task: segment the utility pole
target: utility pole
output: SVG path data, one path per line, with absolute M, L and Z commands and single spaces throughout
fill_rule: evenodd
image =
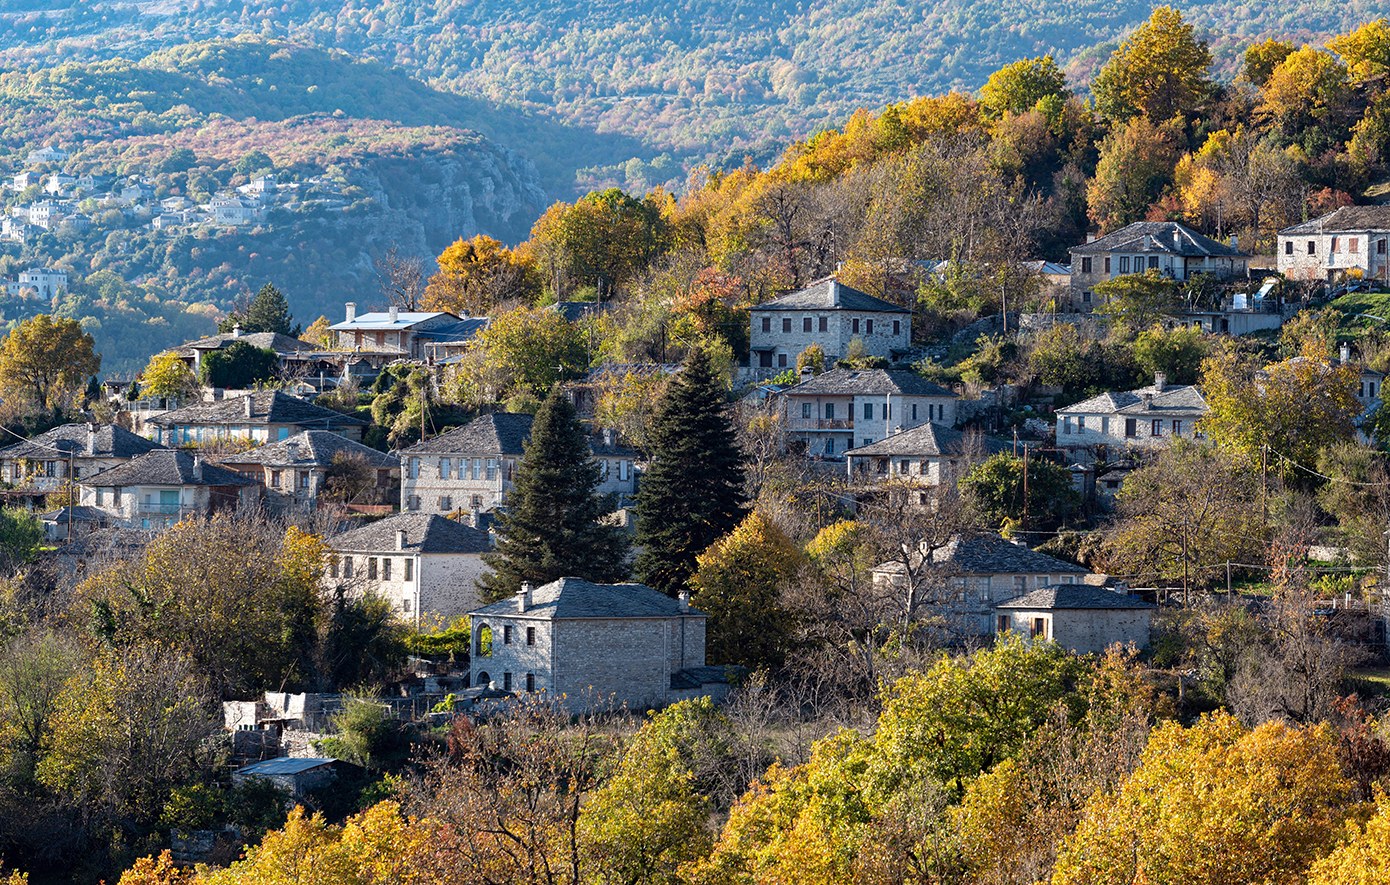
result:
M 1023 525 L 1026 526 L 1028 521 L 1028 508 L 1029 502 L 1028 479 L 1029 455 L 1029 448 L 1025 443 L 1024 447 L 1023 470 L 1023 508 L 1022 512 L 1023 520 Z

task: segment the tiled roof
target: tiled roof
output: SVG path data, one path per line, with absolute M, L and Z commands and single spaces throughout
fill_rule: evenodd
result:
M 848 450 L 845 456 L 957 456 L 970 453 L 972 439 L 978 439 L 985 455 L 1009 450 L 1009 445 L 993 438 L 981 435 L 975 436 L 935 423 L 927 423 L 893 435 L 868 445 Z
M 1137 222 L 1089 243 L 1071 247 L 1072 253 L 1109 253 L 1114 252 L 1171 254 L 1190 257 L 1226 257 L 1249 258 L 1247 254 L 1196 232 L 1176 222 Z
M 1161 393 L 1153 385 L 1133 391 L 1105 393 L 1056 411 L 1060 415 L 1091 414 L 1118 414 L 1141 417 L 1150 415 L 1163 417 L 1168 415 L 1197 416 L 1205 415 L 1209 409 L 1197 386 L 1190 385 L 1167 385 Z M 1145 395 L 1152 397 L 1146 406 L 1144 399 Z
M 969 538 L 958 536 L 933 552 L 933 563 L 949 567 L 956 574 L 1087 574 L 1088 570 L 1080 566 L 1037 552 L 996 535 L 980 535 Z M 873 570 L 882 573 L 899 573 L 903 571 L 901 562 L 885 562 Z
M 187 343 L 177 350 L 212 350 L 223 349 L 238 341 L 243 342 L 258 348 L 269 349 L 279 353 L 313 352 L 319 349 L 312 344 L 284 334 L 271 332 L 236 335 L 232 333 L 221 334 Z
M 128 463 L 104 472 L 89 480 L 80 480 L 81 485 L 92 487 L 131 487 L 144 485 L 169 486 L 216 486 L 255 485 L 255 481 L 236 472 L 205 461 L 201 464 L 201 479 L 195 479 L 195 455 L 183 450 L 155 450 Z
M 357 315 L 352 321 L 346 321 L 330 326 L 330 330 L 339 331 L 364 330 L 395 330 L 406 329 L 435 317 L 445 316 L 458 320 L 462 319 L 446 312 L 415 312 L 399 311 L 393 323 L 389 312 L 371 312 Z
M 243 775 L 264 777 L 300 774 L 338 762 L 336 758 L 282 757 L 251 764 L 238 769 L 236 773 Z
M 403 455 L 438 454 L 488 454 L 523 455 L 524 443 L 529 436 L 534 418 L 530 415 L 518 413 L 492 413 L 477 418 L 462 426 L 417 444 L 405 450 Z
M 164 447 L 117 426 L 100 424 L 95 432 L 94 453 L 89 455 L 87 445 L 92 433 L 88 424 L 68 424 L 51 429 L 28 440 L 0 450 L 0 459 L 7 460 L 23 459 L 46 460 L 62 457 L 55 449 L 81 457 L 116 458 L 130 459 Z
M 1325 233 L 1371 231 L 1390 231 L 1390 205 L 1375 205 L 1373 206 L 1347 206 L 1306 222 L 1281 230 L 1279 235 L 1293 235 Z
M 247 396 L 231 398 L 211 403 L 199 403 L 152 417 L 149 422 L 160 426 L 195 425 L 293 424 L 316 427 L 367 425 L 369 422 L 328 409 L 285 394 L 277 390 L 256 392 Z M 252 416 L 246 417 L 244 401 L 249 398 L 253 401 Z
M 573 322 L 591 314 L 595 315 L 609 310 L 612 306 L 612 302 L 560 301 L 547 306 L 544 310 L 559 313 L 568 321 Z
M 334 550 L 373 553 L 397 551 L 397 532 L 403 530 L 407 533 L 403 552 L 423 554 L 472 554 L 485 553 L 491 549 L 489 533 L 436 514 L 403 512 L 330 538 L 329 544 Z
M 462 343 L 471 340 L 477 333 L 486 328 L 490 322 L 490 317 L 472 317 L 461 319 L 457 322 L 416 331 L 416 338 L 428 342 L 453 343 Z
M 299 433 L 284 440 L 263 445 L 243 453 L 219 459 L 223 464 L 253 464 L 287 466 L 311 464 L 322 467 L 330 466 L 339 453 L 349 457 L 361 458 L 371 467 L 380 469 L 399 468 L 401 463 L 398 456 L 384 453 L 345 438 L 331 431 L 312 430 Z M 295 458 L 291 460 L 290 451 L 292 444 L 295 448 Z
M 783 395 L 796 396 L 855 395 L 886 395 L 891 394 L 920 396 L 957 397 L 955 393 L 912 372 L 899 370 L 871 369 L 832 369 L 783 391 Z
M 1061 609 L 1080 610 L 1119 609 L 1123 610 L 1152 609 L 1157 607 L 1135 596 L 1129 596 L 1099 587 L 1081 584 L 1047 586 L 998 604 L 995 608 L 1021 610 L 1057 610 Z
M 751 312 L 768 311 L 844 310 L 900 313 L 911 313 L 908 309 L 870 295 L 843 284 L 832 278 L 826 278 L 775 299 L 750 307 Z
M 80 505 L 71 507 L 64 506 L 55 511 L 39 514 L 38 519 L 45 522 L 63 525 L 69 523 L 69 511 L 71 511 L 71 522 L 76 523 L 105 523 L 109 517 L 105 511 L 89 506 Z
M 550 620 L 578 619 L 666 618 L 687 615 L 706 617 L 704 613 L 692 609 L 684 613 L 680 611 L 679 601 L 641 584 L 595 584 L 575 577 L 565 577 L 533 590 L 532 603 L 525 613 L 519 613 L 516 597 L 511 597 L 469 613 L 476 617 L 526 617 Z

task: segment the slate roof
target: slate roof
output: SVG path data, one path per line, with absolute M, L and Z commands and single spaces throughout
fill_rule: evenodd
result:
M 612 302 L 564 301 L 559 301 L 546 307 L 545 310 L 560 313 L 568 322 L 574 322 L 588 315 L 596 315 L 612 308 Z
M 309 757 L 283 757 L 255 763 L 236 770 L 237 774 L 252 776 L 276 776 L 301 774 L 340 761 L 330 757 L 313 758 Z
M 1199 389 L 1193 385 L 1167 385 L 1161 393 L 1152 385 L 1134 391 L 1105 393 L 1056 411 L 1060 415 L 1091 414 L 1118 414 L 1141 417 L 1192 416 L 1201 416 L 1207 413 L 1208 407 Z M 1146 408 L 1144 395 L 1150 395 L 1151 399 Z
M 198 403 L 152 417 L 149 422 L 160 426 L 193 425 L 296 424 L 320 427 L 366 425 L 370 422 L 322 407 L 288 395 L 278 390 L 268 390 L 210 403 Z M 253 415 L 246 418 L 244 402 L 249 396 L 253 402 Z
M 908 309 L 873 296 L 843 284 L 832 277 L 814 282 L 802 289 L 794 291 L 775 299 L 751 307 L 750 312 L 769 311 L 850 310 L 911 314 Z
M 692 609 L 681 613 L 679 601 L 641 584 L 596 584 L 574 577 L 564 577 L 533 590 L 532 605 L 523 613 L 519 612 L 516 597 L 512 597 L 471 612 L 472 617 L 522 617 L 546 620 L 585 619 L 667 618 L 682 616 L 708 617 L 705 613 Z
M 936 423 L 927 423 L 890 436 L 866 446 L 851 449 L 845 452 L 846 456 L 956 456 L 968 453 L 973 436 Z M 1009 445 L 993 438 L 982 435 L 978 437 L 986 455 L 1010 450 Z
M 402 529 L 407 533 L 403 552 L 421 554 L 475 554 L 487 552 L 492 548 L 489 533 L 439 515 L 414 512 L 404 512 L 343 533 L 330 539 L 329 544 L 334 550 L 376 553 L 397 551 L 396 533 Z
M 1053 585 L 1038 589 L 998 604 L 995 608 L 1021 610 L 1122 610 L 1155 609 L 1155 605 L 1146 602 L 1138 597 L 1125 595 L 1100 587 L 1081 584 Z
M 320 349 L 309 343 L 290 336 L 274 332 L 243 334 L 225 333 L 190 342 L 173 350 L 181 356 L 189 356 L 193 350 L 211 351 L 225 348 L 236 342 L 241 341 L 258 348 L 269 349 L 281 354 L 316 351 Z
M 71 522 L 76 523 L 95 523 L 100 524 L 108 521 L 109 515 L 104 511 L 90 506 L 78 505 L 70 508 L 66 506 L 62 507 L 55 511 L 39 514 L 37 518 L 45 522 L 62 525 L 69 523 L 69 510 L 71 510 Z
M 823 373 L 787 389 L 782 394 L 791 396 L 862 395 L 886 395 L 890 394 L 919 396 L 958 397 L 955 393 L 910 371 L 877 369 L 841 369 L 837 368 Z
M 95 435 L 94 454 L 88 454 L 87 445 L 90 432 L 89 425 L 74 423 L 53 428 L 28 440 L 0 450 L 0 460 L 28 459 L 49 460 L 65 456 L 53 451 L 70 452 L 79 457 L 116 458 L 130 459 L 165 447 L 115 425 L 99 425 Z
M 1295 225 L 1280 231 L 1280 236 L 1337 232 L 1382 231 L 1390 230 L 1390 205 L 1375 205 L 1373 206 L 1351 206 L 1343 207 L 1312 220 Z
M 338 454 L 365 459 L 368 466 L 379 469 L 400 468 L 399 456 L 384 453 L 345 438 L 331 431 L 307 430 L 283 440 L 266 444 L 242 453 L 219 459 L 223 464 L 252 464 L 286 466 L 311 464 L 322 467 L 330 466 Z M 291 461 L 290 452 L 291 443 L 296 446 L 296 458 Z
M 949 565 L 958 572 L 966 574 L 1088 574 L 1089 570 L 1081 566 L 1040 553 L 996 535 L 980 535 L 968 538 L 957 536 L 946 545 L 933 552 L 934 563 Z
M 480 331 L 488 327 L 491 318 L 486 317 L 469 317 L 450 324 L 433 327 L 416 331 L 415 337 L 422 341 L 444 343 L 461 343 L 469 341 Z
M 630 375 L 637 378 L 645 378 L 657 375 L 675 375 L 682 369 L 681 364 L 675 363 L 660 364 L 654 363 L 605 363 L 590 370 L 585 376 L 581 383 L 591 384 L 609 380 L 622 381 Z
M 403 455 L 471 453 L 488 454 L 523 455 L 524 443 L 529 437 L 534 416 L 517 413 L 492 413 L 477 418 L 462 426 L 435 437 L 423 441 L 403 451 Z
M 334 324 L 328 328 L 335 331 L 370 330 L 403 330 L 436 317 L 450 317 L 458 322 L 461 318 L 446 312 L 416 312 L 398 311 L 395 322 L 391 322 L 390 312 L 371 312 L 357 315 L 353 320 Z
M 242 486 L 257 484 L 254 480 L 236 472 L 205 461 L 201 465 L 201 481 L 194 478 L 194 455 L 186 451 L 162 449 L 154 451 L 89 479 L 79 479 L 81 485 L 91 487 L 131 487 L 144 485 L 167 486 Z
M 1087 244 L 1070 247 L 1071 253 L 1115 253 L 1172 254 L 1187 257 L 1226 257 L 1249 258 L 1248 254 L 1198 233 L 1176 222 L 1136 222 Z

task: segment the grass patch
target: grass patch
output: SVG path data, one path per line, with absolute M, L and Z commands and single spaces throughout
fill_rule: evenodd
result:
M 1348 682 L 1360 695 L 1367 697 L 1382 697 L 1390 695 L 1390 667 L 1371 667 L 1353 670 Z

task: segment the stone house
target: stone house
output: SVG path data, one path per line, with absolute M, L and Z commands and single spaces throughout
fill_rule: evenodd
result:
M 1058 584 L 1100 583 L 1105 579 L 1081 566 L 1031 550 L 1024 543 L 986 534 L 972 537 L 958 536 L 931 552 L 931 577 L 937 597 L 943 601 L 936 612 L 949 627 L 948 632 L 963 636 L 987 636 L 994 632 L 993 613 L 996 604 L 1018 597 L 1032 590 Z M 876 585 L 902 586 L 906 580 L 907 571 L 902 562 L 890 561 L 879 565 L 871 571 Z
M 609 701 L 633 710 L 664 706 L 682 699 L 707 695 L 722 697 L 727 690 L 726 668 L 705 666 L 706 614 L 690 607 L 686 593 L 676 600 L 641 584 L 594 584 L 571 576 L 537 588 L 525 584 L 517 595 L 471 612 L 473 685 L 496 684 L 507 691 L 544 692 L 578 706 Z
M 1343 207 L 1320 217 L 1279 231 L 1276 249 L 1278 271 L 1290 279 L 1334 281 L 1343 275 L 1360 276 L 1386 281 L 1390 276 L 1390 205 Z
M 248 439 L 259 444 L 287 439 L 291 436 L 309 430 L 327 430 L 359 442 L 367 421 L 312 404 L 277 390 L 267 390 L 208 403 L 198 403 L 150 417 L 146 423 L 155 429 L 158 441 L 167 446 L 223 440 Z
M 260 483 L 263 487 L 263 499 L 270 509 L 308 511 L 319 506 L 330 471 L 341 458 L 359 461 L 375 478 L 374 488 L 379 493 L 357 503 L 394 503 L 397 497 L 391 493 L 400 476 L 400 459 L 345 438 L 331 431 L 315 430 L 300 433 L 281 441 L 266 444 L 243 453 L 220 458 L 219 463 Z
M 187 451 L 159 449 L 89 479 L 80 480 L 81 492 L 80 504 L 104 511 L 113 523 L 133 527 L 156 529 L 176 523 L 187 517 L 209 516 L 219 511 L 255 502 L 259 496 L 259 483 L 234 471 L 209 463 Z
M 197 376 L 203 360 L 209 353 L 225 349 L 237 342 L 243 342 L 253 347 L 275 351 L 282 370 L 309 376 L 317 375 L 319 371 L 333 368 L 333 362 L 326 362 L 321 365 L 313 359 L 320 349 L 305 341 L 275 332 L 245 334 L 239 325 L 232 331 L 192 341 L 171 350 Z
M 864 446 L 853 448 L 844 453 L 850 482 L 862 485 L 877 485 L 892 481 L 905 481 L 927 488 L 946 486 L 954 488 L 960 479 L 976 464 L 994 454 L 1010 450 L 1009 445 L 978 433 L 966 433 L 940 424 L 928 422 Z
M 290 802 L 294 803 L 303 802 L 311 792 L 330 786 L 343 770 L 356 767 L 333 758 L 319 757 L 283 757 L 267 760 L 242 767 L 231 772 L 233 787 L 243 786 L 248 780 L 258 778 L 268 781 L 288 793 Z
M 1096 285 L 1124 275 L 1156 270 L 1168 278 L 1183 281 L 1202 273 L 1223 277 L 1246 276 L 1248 271 L 1250 255 L 1200 234 L 1177 222 L 1137 222 L 1112 233 L 1071 249 L 1071 308 L 1087 313 L 1098 306 L 1093 291 Z
M 827 365 L 843 357 L 853 340 L 860 339 L 866 354 L 892 359 L 911 347 L 911 311 L 842 284 L 831 277 L 751 308 L 750 366 L 784 369 L 795 365 L 797 356 L 813 344 L 819 345 L 826 355 Z
M 1113 449 L 1163 447 L 1176 438 L 1202 439 L 1196 423 L 1207 414 L 1208 407 L 1199 389 L 1193 385 L 1168 385 L 1164 373 L 1155 373 L 1155 384 L 1134 391 L 1108 392 L 1057 411 L 1056 443 L 1059 448 L 1066 449 L 1074 460 L 1087 461 L 1092 459 L 1098 445 Z
M 534 416 L 524 414 L 492 413 L 404 450 L 401 493 L 403 511 L 491 511 L 502 504 L 512 488 L 515 471 L 524 454 L 524 445 L 530 434 Z M 637 453 L 608 440 L 589 443 L 601 469 L 598 493 L 629 497 L 635 494 Z
M 995 631 L 1000 634 L 1010 631 L 1036 640 L 1053 641 L 1075 654 L 1097 654 L 1117 643 L 1143 648 L 1149 644 L 1151 619 L 1155 606 L 1138 598 L 1102 587 L 1076 584 L 1042 587 L 997 605 Z
M 74 480 L 90 479 L 105 471 L 118 467 L 163 446 L 115 425 L 83 424 L 62 425 L 32 438 L 0 450 L 0 480 L 42 491 L 56 490 L 69 476 L 69 466 Z
M 479 605 L 477 582 L 488 570 L 481 557 L 492 548 L 490 532 L 434 514 L 400 513 L 327 539 L 331 552 L 323 581 L 326 590 L 341 588 L 354 595 L 370 591 L 390 602 L 399 619 L 416 627 L 446 625 Z
M 870 446 L 876 441 L 929 422 L 949 427 L 956 423 L 956 394 L 911 372 L 879 369 L 833 369 L 784 390 L 780 393 L 782 425 L 787 445 L 800 444 L 808 456 L 839 460 L 851 448 Z
M 426 356 L 425 342 L 432 339 L 424 333 L 447 328 L 462 322 L 462 318 L 446 312 L 411 312 L 392 307 L 387 312 L 373 312 L 357 315 L 355 303 L 347 302 L 345 321 L 328 327 L 334 336 L 336 347 L 343 350 L 381 353 L 396 358 L 424 360 Z

